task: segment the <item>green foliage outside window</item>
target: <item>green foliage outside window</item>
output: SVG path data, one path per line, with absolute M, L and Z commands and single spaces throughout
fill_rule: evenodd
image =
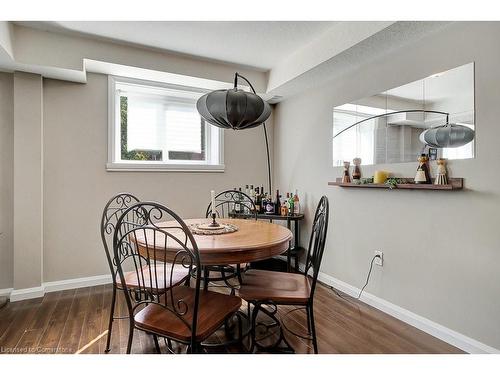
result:
M 127 97 L 124 96 L 120 96 L 120 109 L 121 131 L 121 141 L 120 139 L 121 146 L 121 160 L 162 160 L 162 150 L 132 150 L 128 151 L 127 146 L 127 114 L 128 104 Z

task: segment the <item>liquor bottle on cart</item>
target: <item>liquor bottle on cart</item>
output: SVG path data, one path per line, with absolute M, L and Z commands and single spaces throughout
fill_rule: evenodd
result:
M 254 198 L 253 202 L 254 201 L 256 213 L 260 213 L 260 203 L 261 205 L 260 198 L 261 200 L 260 196 L 259 187 L 256 187 L 255 192 Z
M 269 214 L 270 215 L 274 214 L 274 210 L 275 208 L 272 200 L 269 194 L 267 196 L 266 194 L 265 210 L 265 214 Z
M 291 192 L 289 195 L 288 202 L 289 210 L 288 215 L 292 216 L 294 215 L 295 205 L 294 205 L 295 203 L 293 198 L 293 194 Z
M 280 215 L 281 205 L 281 198 L 280 200 L 281 195 L 279 193 L 279 188 L 276 192 L 276 198 L 274 202 L 274 213 L 278 215 Z
M 295 194 L 293 198 L 294 205 L 293 210 L 293 214 L 295 215 L 299 215 L 300 213 L 300 203 L 298 194 L 298 190 L 296 188 Z

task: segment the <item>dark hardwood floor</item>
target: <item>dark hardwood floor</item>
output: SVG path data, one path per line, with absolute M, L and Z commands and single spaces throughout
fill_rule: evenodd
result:
M 0 311 L 0 353 L 103 353 L 105 349 L 111 289 L 111 284 L 92 287 L 48 293 L 42 298 L 10 303 Z M 340 297 L 327 287 L 320 285 L 316 291 L 315 304 L 315 314 L 319 349 L 320 353 L 461 353 L 460 350 L 363 303 L 357 301 L 347 296 Z M 280 307 L 280 315 L 289 329 L 304 335 L 307 329 L 304 310 L 292 311 L 294 307 Z M 125 353 L 128 334 L 128 320 L 116 320 L 113 328 L 111 353 Z M 136 330 L 132 349 L 132 353 L 155 353 L 152 337 Z M 309 340 L 296 337 L 285 331 L 286 337 L 297 353 L 312 353 L 312 346 Z M 241 352 L 242 348 L 237 346 L 227 348 L 209 349 L 208 352 Z M 126 309 L 123 296 L 119 294 L 118 315 L 126 316 Z M 219 330 L 213 338 L 216 342 L 222 338 L 223 332 Z M 184 348 L 178 346 L 179 352 Z

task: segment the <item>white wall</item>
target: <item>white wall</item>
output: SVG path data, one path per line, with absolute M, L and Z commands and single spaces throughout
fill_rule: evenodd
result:
M 12 74 L 0 73 L 0 234 L 0 289 L 12 288 L 13 283 L 13 138 L 13 78 Z
M 458 23 L 443 31 L 368 64 L 339 79 L 325 83 L 323 87 L 299 94 L 279 104 L 275 110 L 274 133 L 274 158 L 276 186 L 285 189 L 296 187 L 303 193 L 309 219 L 320 197 L 326 193 L 331 205 L 329 234 L 322 268 L 323 272 L 356 287 L 363 285 L 374 250 L 384 250 L 384 268 L 375 267 L 367 291 L 379 297 L 491 346 L 500 348 L 500 299 L 500 230 L 500 175 L 497 170 L 500 160 L 500 107 L 498 103 L 500 96 L 500 23 Z M 341 168 L 331 167 L 332 108 L 472 61 L 476 62 L 475 68 L 476 122 L 476 159 L 452 161 L 449 169 L 452 176 L 465 178 L 465 192 L 435 192 L 343 189 L 328 186 L 327 182 L 341 176 Z M 386 169 L 402 176 L 413 177 L 416 167 L 416 163 L 382 165 L 361 168 L 365 176 L 371 176 L 376 168 Z M 308 218 L 304 228 L 311 226 Z M 305 228 L 302 239 L 307 240 Z
M 166 204 L 186 218 L 204 216 L 211 189 L 220 190 L 251 183 L 265 184 L 267 176 L 263 130 L 259 128 L 239 132 L 225 131 L 224 147 L 226 171 L 222 173 L 138 172 L 106 172 L 105 167 L 107 155 L 107 75 L 89 74 L 87 85 L 53 80 L 44 80 L 44 242 L 44 282 L 106 274 L 108 270 L 100 240 L 99 225 L 103 206 L 111 196 L 122 191 L 128 191 L 145 200 L 155 200 Z

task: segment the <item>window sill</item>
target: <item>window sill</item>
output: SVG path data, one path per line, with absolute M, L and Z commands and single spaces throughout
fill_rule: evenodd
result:
M 223 173 L 225 170 L 225 164 L 215 165 L 173 164 L 137 163 L 106 163 L 106 170 L 109 172 L 198 172 Z

